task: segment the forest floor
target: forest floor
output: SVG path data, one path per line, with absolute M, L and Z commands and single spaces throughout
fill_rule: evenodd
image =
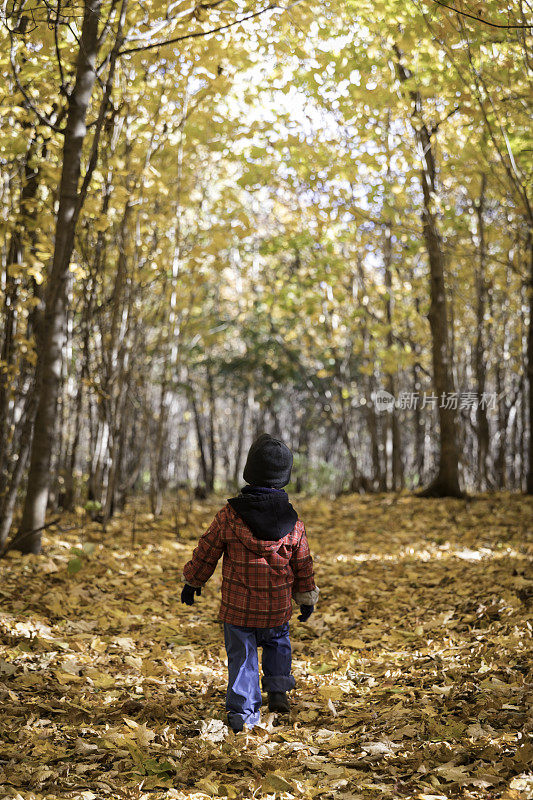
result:
M 179 604 L 181 568 L 222 500 L 195 503 L 176 536 L 174 516 L 154 520 L 141 506 L 115 518 L 106 530 L 75 515 L 63 517 L 60 530 L 49 529 L 40 557 L 11 553 L 0 564 L 0 798 L 47 799 L 144 798 L 333 798 L 343 800 L 390 798 L 529 798 L 533 797 L 532 637 L 532 498 L 500 494 L 476 496 L 468 501 L 419 499 L 407 495 L 349 496 L 335 500 L 295 498 L 294 503 L 307 526 L 321 598 L 315 613 L 306 624 L 290 622 L 296 682 L 290 718 L 264 713 L 261 727 L 236 736 L 224 727 L 225 656 L 218 610 L 220 566 L 193 608 Z

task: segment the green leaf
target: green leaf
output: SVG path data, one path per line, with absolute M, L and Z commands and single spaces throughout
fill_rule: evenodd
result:
M 102 506 L 100 502 L 98 501 L 89 501 L 84 505 L 84 510 L 89 513 L 92 511 L 102 510 Z
M 69 575 L 73 575 L 80 571 L 83 564 L 82 559 L 77 556 L 71 559 L 70 559 L 67 566 L 67 570 Z
M 175 773 L 175 768 L 168 760 L 159 761 L 155 758 L 150 758 L 143 762 L 143 766 L 145 770 L 147 775 L 159 775 L 167 773 Z

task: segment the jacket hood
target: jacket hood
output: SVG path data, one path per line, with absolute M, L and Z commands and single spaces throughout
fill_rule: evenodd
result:
M 255 538 L 266 543 L 272 543 L 277 542 L 294 530 L 298 517 L 297 513 L 289 501 L 287 493 L 282 490 L 263 489 L 256 487 L 245 487 L 239 496 L 227 500 L 229 504 L 238 516 L 250 529 Z

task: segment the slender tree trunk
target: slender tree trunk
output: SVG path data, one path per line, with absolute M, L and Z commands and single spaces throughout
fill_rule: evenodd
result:
M 207 379 L 208 395 L 209 417 L 209 458 L 210 462 L 209 471 L 209 479 L 206 487 L 208 492 L 213 492 L 215 480 L 217 460 L 217 454 L 215 436 L 216 406 L 213 377 L 210 365 L 207 365 Z
M 95 427 L 95 434 L 92 438 L 92 451 L 88 461 L 88 501 L 101 502 L 103 494 L 103 454 L 107 446 L 108 432 L 108 427 L 104 420 L 99 419 Z M 100 409 L 97 414 L 100 415 Z
M 522 427 L 523 417 L 523 396 L 517 409 L 517 423 L 515 427 L 515 438 L 513 443 L 514 447 L 515 459 L 514 491 L 523 492 L 525 489 L 525 484 L 527 476 L 524 469 L 523 453 L 522 449 L 523 441 Z
M 168 413 L 168 408 L 165 401 L 167 391 L 166 378 L 165 376 L 161 383 L 159 399 L 159 410 L 156 429 L 155 443 L 150 449 L 150 503 L 152 514 L 157 517 L 162 513 L 163 501 L 162 489 L 163 483 L 162 469 L 163 461 L 164 431 L 165 433 Z M 166 375 L 166 363 L 164 369 Z
M 64 480 L 65 478 L 64 493 L 62 507 L 66 510 L 73 510 L 75 495 L 75 481 L 74 474 L 76 466 L 76 460 L 81 432 L 83 397 L 83 380 L 79 380 L 75 403 L 75 411 L 73 439 L 68 459 L 66 466 Z
M 59 384 L 59 396 L 55 426 L 54 445 L 50 460 L 50 470 L 48 504 L 48 508 L 57 511 L 62 504 L 62 492 L 61 483 L 64 460 L 64 452 L 68 447 L 68 419 L 66 376 L 67 372 L 66 363 L 66 352 L 68 348 L 68 319 L 66 314 L 63 335 L 63 345 L 61 353 L 61 370 Z M 68 315 L 68 299 L 66 306 Z
M 383 482 L 386 478 L 386 469 L 382 471 L 379 450 L 377 423 L 377 417 L 374 406 L 370 401 L 375 389 L 375 384 L 373 374 L 369 375 L 366 384 L 366 391 L 367 401 L 363 409 L 363 415 L 366 420 L 370 441 L 370 452 L 372 468 L 372 476 L 368 479 L 359 468 L 348 431 L 350 416 L 350 409 L 346 407 L 346 399 L 342 393 L 343 376 L 338 360 L 335 368 L 339 385 L 339 399 L 342 415 L 342 429 L 341 433 L 347 449 L 352 472 L 351 485 L 352 491 L 372 491 L 376 489 L 381 490 L 385 489 Z M 375 356 L 370 346 L 371 338 L 369 334 L 366 316 L 362 316 L 361 321 L 361 337 L 363 344 L 363 357 L 372 362 Z M 354 276 L 363 295 L 366 295 L 366 278 L 362 259 L 358 258 L 356 264 Z
M 431 197 L 433 190 L 425 172 L 422 177 L 424 196 L 423 226 L 430 267 L 430 309 L 428 314 L 432 336 L 432 356 L 434 389 L 438 399 L 438 406 L 440 453 L 437 476 L 423 492 L 424 496 L 461 496 L 458 474 L 458 455 L 455 410 L 446 407 L 446 398 L 455 393 L 455 389 L 449 357 L 449 344 L 443 257 L 441 242 L 435 219 L 431 210 Z M 431 155 L 431 150 L 426 150 L 426 161 Z
M 236 487 L 238 486 L 240 479 L 240 472 L 244 446 L 244 441 L 245 429 L 247 418 L 247 414 L 249 403 L 248 393 L 243 400 L 242 407 L 236 448 L 233 478 L 233 482 Z
M 511 456 L 509 474 L 509 487 L 512 491 L 516 491 L 516 470 L 518 454 L 516 448 L 516 433 L 518 425 L 518 409 L 516 403 L 514 403 L 510 410 L 508 422 L 508 432 L 507 437 L 510 444 L 510 450 Z
M 202 429 L 202 423 L 193 387 L 191 387 L 190 398 L 191 406 L 192 406 L 198 445 L 200 461 L 201 474 L 204 485 L 207 489 L 209 479 L 209 475 L 206 456 L 204 439 Z
M 463 496 L 459 484 L 459 456 L 457 442 L 457 419 L 455 409 L 447 407 L 446 398 L 455 393 L 451 359 L 450 340 L 444 272 L 444 253 L 436 216 L 433 210 L 433 200 L 437 187 L 437 173 L 434 146 L 431 133 L 423 118 L 422 98 L 419 92 L 410 90 L 409 94 L 413 103 L 413 127 L 422 163 L 420 176 L 423 199 L 422 219 L 423 233 L 430 269 L 430 307 L 428 315 L 432 341 L 433 386 L 438 402 L 439 436 L 440 449 L 437 474 L 431 483 L 420 494 L 424 496 Z M 395 47 L 399 78 L 404 83 L 412 74 L 403 66 L 400 49 Z
M 413 418 L 415 441 L 414 450 L 415 448 L 415 464 L 418 483 L 422 483 L 422 477 L 425 466 L 425 444 L 424 440 L 425 434 L 425 429 L 423 416 L 418 399 L 418 390 L 421 384 L 420 375 L 420 370 L 417 364 L 414 364 L 412 368 L 413 386 L 413 394 L 418 401 L 413 404 Z
M 108 475 L 103 508 L 103 516 L 104 524 L 110 519 L 114 512 L 116 498 L 115 493 L 120 479 L 121 461 L 121 453 L 125 424 L 124 414 L 129 386 L 131 353 L 134 349 L 128 341 L 131 323 L 132 288 L 128 273 L 128 258 L 131 254 L 130 241 L 130 221 L 132 214 L 132 203 L 128 200 L 125 205 L 120 226 L 117 272 L 113 289 L 111 322 L 109 340 L 110 344 L 106 367 L 106 394 L 109 399 L 107 405 L 107 416 L 109 427 Z M 126 144 L 126 166 L 129 164 L 130 143 Z
M 9 265 L 20 261 L 22 254 L 19 235 L 16 231 L 12 237 L 8 254 L 8 266 L 4 296 L 4 307 L 3 311 L 4 327 L 2 346 L 0 353 L 0 363 L 2 367 L 0 371 L 0 503 L 6 492 L 9 480 L 10 428 L 12 422 L 9 414 L 10 398 L 12 385 L 10 379 L 10 368 L 13 363 L 15 349 L 14 342 L 16 327 L 16 301 L 18 293 L 16 279 L 9 274 Z
M 525 374 L 522 386 L 520 409 L 520 425 L 517 431 L 518 440 L 517 445 L 520 456 L 520 470 L 517 482 L 518 491 L 526 492 L 529 473 L 528 452 L 533 436 L 532 424 L 533 419 L 530 420 L 528 433 L 528 392 L 531 397 L 532 386 L 528 382 Z M 531 323 L 528 327 L 525 316 L 532 313 L 531 303 L 528 304 L 530 287 L 529 282 L 522 285 L 522 328 L 523 332 L 521 349 L 524 363 L 526 363 L 528 358 L 527 352 L 531 333 Z M 533 298 L 533 287 L 530 294 Z M 531 285 L 533 286 L 533 279 Z
M 114 479 L 114 487 L 112 501 L 112 506 L 113 514 L 116 510 L 123 511 L 126 503 L 130 477 L 125 470 L 125 459 L 124 455 L 129 431 L 128 422 L 128 416 L 126 412 L 127 398 L 131 383 L 131 370 L 127 377 L 127 389 L 125 395 L 124 402 L 120 411 L 120 425 L 118 433 L 118 446 L 116 462 L 116 467 Z M 134 447 L 134 442 L 130 436 L 130 447 Z M 138 459 L 141 460 L 140 453 Z M 108 521 L 104 517 L 104 522 Z
M 65 472 L 65 488 L 63 506 L 66 510 L 73 510 L 75 495 L 75 480 L 74 475 L 81 434 L 85 379 L 89 376 L 90 352 L 90 320 L 92 315 L 95 285 L 91 278 L 84 284 L 84 294 L 87 299 L 84 305 L 82 315 L 82 332 L 83 352 L 81 368 L 79 376 L 75 402 L 75 413 L 73 439 Z
M 508 417 L 505 402 L 503 395 L 503 371 L 498 361 L 495 368 L 496 383 L 496 389 L 498 396 L 498 426 L 496 455 L 494 461 L 495 482 L 499 489 L 506 489 L 506 472 L 505 468 L 506 452 L 506 437 L 507 421 Z
M 527 254 L 529 258 L 529 278 L 528 282 L 529 306 L 529 321 L 527 345 L 527 387 L 528 399 L 529 433 L 528 458 L 526 489 L 527 494 L 533 494 L 533 233 L 530 222 L 527 241 Z
M 359 470 L 357 458 L 351 443 L 347 428 L 343 423 L 340 427 L 341 438 L 345 446 L 350 466 L 350 490 L 353 492 L 360 492 L 363 488 L 363 482 Z
M 422 371 L 418 359 L 420 355 L 420 351 L 418 346 L 414 339 L 409 320 L 406 321 L 407 333 L 407 340 L 413 353 L 417 356 L 417 360 L 413 363 L 411 368 L 412 390 L 414 401 L 412 405 L 413 416 L 414 436 L 413 462 L 415 475 L 415 479 L 412 483 L 413 489 L 421 483 L 425 467 L 425 429 L 424 418 L 419 397 L 422 385 Z M 414 300 L 415 310 L 419 315 L 419 298 L 415 296 Z
M 393 407 L 391 415 L 392 451 L 392 487 L 394 491 L 402 489 L 404 485 L 404 478 L 402 457 L 401 448 L 401 439 L 399 422 L 397 409 Z M 389 385 L 388 390 L 391 394 L 395 394 L 396 385 L 393 376 L 389 376 Z
M 6 543 L 13 521 L 18 491 L 25 471 L 31 447 L 32 433 L 37 402 L 34 387 L 30 387 L 27 402 L 22 417 L 23 421 L 18 446 L 18 457 L 9 485 L 5 494 L 0 500 L 1 505 L 0 512 L 0 552 Z
M 486 175 L 482 174 L 479 199 L 475 207 L 477 220 L 478 248 L 478 263 L 475 277 L 476 285 L 476 316 L 477 326 L 475 346 L 475 369 L 477 388 L 476 424 L 477 428 L 477 467 L 479 484 L 481 491 L 487 488 L 489 444 L 489 426 L 486 405 L 480 401 L 484 394 L 486 389 L 485 317 L 486 299 L 485 274 L 486 250 L 485 223 L 484 219 L 486 180 Z
M 385 287 L 387 292 L 385 310 L 388 328 L 387 335 L 387 346 L 390 350 L 394 344 L 392 310 L 393 303 L 392 274 L 392 234 L 390 226 L 387 224 L 385 232 L 384 254 Z M 395 492 L 403 487 L 403 471 L 401 453 L 401 442 L 397 409 L 394 405 L 390 414 L 390 420 L 392 444 L 392 488 Z M 396 382 L 395 377 L 391 372 L 387 378 L 387 390 L 391 395 L 396 396 Z
M 350 491 L 357 492 L 364 490 L 365 486 L 365 482 L 359 470 L 358 459 L 351 440 L 349 430 L 349 414 L 346 405 L 346 400 L 343 395 L 340 383 L 340 376 L 338 372 L 338 361 L 336 367 L 339 384 L 338 398 L 340 407 L 341 415 L 340 421 L 332 415 L 330 410 L 329 416 L 332 423 L 338 431 L 346 450 L 350 467 Z
M 10 419 L 9 411 L 10 397 L 10 385 L 9 370 L 13 363 L 15 351 L 14 343 L 17 322 L 16 315 L 16 305 L 18 293 L 17 279 L 10 273 L 10 265 L 21 264 L 24 257 L 24 248 L 23 237 L 17 225 L 11 236 L 7 253 L 6 285 L 3 292 L 4 298 L 3 318 L 4 322 L 0 360 L 2 367 L 0 371 L 0 501 L 7 489 L 8 477 L 8 450 Z M 35 219 L 35 211 L 30 205 L 36 196 L 39 183 L 39 169 L 32 164 L 35 148 L 35 142 L 33 138 L 27 150 L 24 166 L 24 175 L 20 198 L 19 225 L 27 227 L 31 232 L 31 224 L 26 226 L 27 222 L 32 223 Z
M 372 469 L 372 475 L 368 482 L 368 489 L 386 492 L 386 469 L 382 469 L 380 457 L 378 427 L 378 416 L 375 410 L 375 406 L 370 403 L 366 403 L 365 408 L 365 413 L 370 442 L 370 450 Z M 371 378 L 368 382 L 368 396 L 372 396 L 375 386 Z
M 126 431 L 125 410 L 130 380 L 130 373 L 128 369 L 121 365 L 121 373 L 118 380 L 117 395 L 112 422 L 113 423 L 109 461 L 109 468 L 105 498 L 103 505 L 103 519 L 105 523 L 113 516 L 115 504 L 115 493 L 120 480 L 124 436 Z
M 109 467 L 105 498 L 103 505 L 103 517 L 104 525 L 114 514 L 117 490 L 120 483 L 123 460 L 124 443 L 127 430 L 126 408 L 131 384 L 132 360 L 132 355 L 135 351 L 136 335 L 133 342 L 129 341 L 131 318 L 132 293 L 130 285 L 125 309 L 123 313 L 123 332 L 120 336 L 120 343 L 116 357 L 112 356 L 112 362 L 115 368 L 112 385 L 112 401 L 109 405 L 110 445 L 108 461 Z M 125 271 L 122 280 L 126 283 L 126 276 Z
M 20 536 L 17 547 L 23 552 L 39 553 L 41 548 L 41 533 L 35 531 L 44 525 L 49 491 L 50 453 L 55 434 L 55 422 L 59 389 L 64 325 L 66 312 L 68 271 L 74 243 L 75 228 L 78 214 L 78 191 L 83 143 L 86 135 L 86 116 L 96 78 L 96 61 L 98 49 L 98 30 L 102 0 L 85 0 L 83 21 L 77 63 L 75 84 L 70 98 L 63 148 L 62 167 L 53 261 L 47 284 L 43 325 L 39 338 L 38 359 L 41 363 L 41 380 L 36 388 L 38 399 L 25 504 L 19 531 Z

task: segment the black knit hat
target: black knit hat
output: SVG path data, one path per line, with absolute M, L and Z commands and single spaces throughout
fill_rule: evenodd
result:
M 292 451 L 281 441 L 265 433 L 254 440 L 249 450 L 243 473 L 244 480 L 249 484 L 273 488 L 281 488 L 289 483 L 293 461 Z

